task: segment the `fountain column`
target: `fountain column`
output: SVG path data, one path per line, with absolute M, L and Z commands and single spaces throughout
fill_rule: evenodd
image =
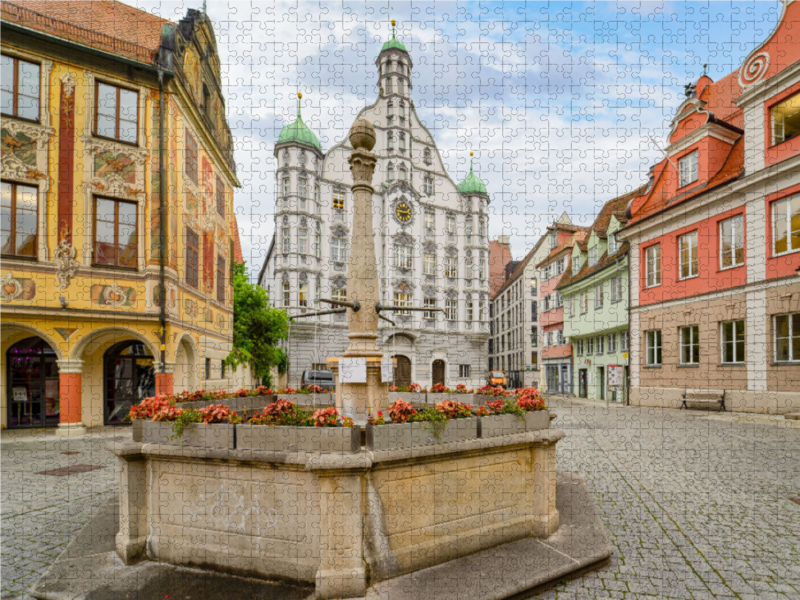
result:
M 353 178 L 351 189 L 353 194 L 353 225 L 351 236 L 347 283 L 348 301 L 360 303 L 359 311 L 348 310 L 349 344 L 342 358 L 358 358 L 366 361 L 366 382 L 356 383 L 338 383 L 336 393 L 336 406 L 344 415 L 352 417 L 356 422 L 364 423 L 368 416 L 387 406 L 388 398 L 388 384 L 381 382 L 381 360 L 383 356 L 377 345 L 379 315 L 375 308 L 380 298 L 380 287 L 374 240 L 372 195 L 374 191 L 372 181 L 377 157 L 371 152 L 376 140 L 374 127 L 366 119 L 358 119 L 351 128 L 349 137 L 353 150 L 348 160 Z M 341 367 L 337 358 L 328 359 L 329 366 L 342 378 Z

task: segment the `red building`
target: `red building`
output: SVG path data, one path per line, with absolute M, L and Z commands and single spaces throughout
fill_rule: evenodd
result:
M 630 242 L 631 278 L 631 395 L 631 404 L 678 407 L 686 389 L 724 390 L 727 410 L 780 414 L 800 410 L 800 207 L 800 42 L 795 34 L 800 23 L 800 3 L 787 3 L 775 31 L 747 57 L 741 67 L 716 83 L 705 75 L 687 89 L 686 100 L 676 109 L 664 160 L 652 167 L 649 186 L 628 205 L 629 223 L 617 236 Z
M 537 265 L 540 272 L 540 324 L 542 332 L 542 346 L 541 355 L 544 372 L 544 389 L 551 393 L 572 394 L 572 345 L 564 338 L 564 314 L 563 301 L 556 289 L 564 274 L 568 269 L 573 246 L 577 243 L 583 241 L 590 229 L 563 223 L 557 222 L 548 227 L 547 237 L 550 248 L 550 254 Z

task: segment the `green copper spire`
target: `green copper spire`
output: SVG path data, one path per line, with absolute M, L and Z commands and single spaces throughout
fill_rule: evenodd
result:
M 461 194 L 479 194 L 488 195 L 487 189 L 483 181 L 474 174 L 473 169 L 473 160 L 471 157 L 470 164 L 470 171 L 466 178 L 458 184 L 458 189 Z M 473 157 L 473 152 L 470 152 L 470 156 Z
M 286 143 L 297 143 L 313 147 L 321 153 L 322 151 L 320 143 L 317 137 L 304 123 L 301 116 L 301 103 L 302 93 L 298 93 L 298 102 L 297 119 L 292 123 L 284 127 L 281 131 L 277 144 Z
M 395 32 L 396 20 L 391 20 L 392 28 L 392 39 L 386 42 L 383 46 L 381 52 L 385 51 L 385 50 L 394 48 L 402 51 L 408 53 L 408 52 L 404 45 L 395 38 Z

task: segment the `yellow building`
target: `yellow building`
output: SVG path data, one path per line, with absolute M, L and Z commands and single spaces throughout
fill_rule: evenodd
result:
M 2 153 L 2 265 L 0 334 L 2 427 L 58 426 L 58 433 L 81 432 L 84 427 L 121 423 L 131 403 L 155 392 L 238 388 L 244 381 L 221 366 L 232 345 L 232 291 L 230 273 L 238 238 L 233 210 L 233 189 L 239 186 L 235 171 L 232 137 L 226 120 L 215 37 L 210 20 L 201 11 L 191 10 L 176 24 L 118 2 L 27 0 L 16 3 L 2 1 L 2 120 L 0 142 Z

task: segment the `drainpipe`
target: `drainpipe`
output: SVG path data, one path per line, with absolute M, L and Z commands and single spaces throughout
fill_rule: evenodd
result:
M 160 332 L 161 344 L 160 351 L 161 371 L 162 375 L 166 373 L 165 361 L 166 357 L 166 300 L 165 277 L 166 245 L 166 233 L 165 229 L 166 215 L 165 207 L 166 203 L 165 134 L 164 91 L 163 81 L 164 77 L 163 71 L 160 67 L 158 71 L 159 87 L 159 187 L 160 203 L 159 207 L 160 223 L 159 229 L 160 245 L 159 301 L 160 305 Z
M 629 366 L 625 380 L 626 387 L 625 392 L 625 405 L 630 407 L 630 367 L 633 341 L 630 336 L 631 318 L 631 267 L 632 255 L 630 243 L 629 242 L 628 257 L 629 262 L 627 271 L 628 285 L 628 291 L 627 312 L 628 330 L 626 334 L 628 337 L 628 358 Z

